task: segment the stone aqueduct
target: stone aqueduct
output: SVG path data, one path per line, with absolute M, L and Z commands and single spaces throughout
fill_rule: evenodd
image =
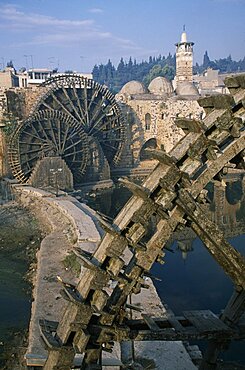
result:
M 45 320 L 40 321 L 41 334 L 49 350 L 49 356 L 43 369 L 70 369 L 76 352 L 84 353 L 82 369 L 101 369 L 101 355 L 103 350 L 110 350 L 114 341 L 135 340 L 186 340 L 196 338 L 210 338 L 210 344 L 200 368 L 214 370 L 219 350 L 233 338 L 244 338 L 244 325 L 241 321 L 245 305 L 245 260 L 225 239 L 223 235 L 206 214 L 202 205 L 205 201 L 204 187 L 212 180 L 222 181 L 222 171 L 225 166 L 244 170 L 245 133 L 244 129 L 245 109 L 245 76 L 227 78 L 226 84 L 232 95 L 207 97 L 198 101 L 207 114 L 203 120 L 180 118 L 175 122 L 183 132 L 181 140 L 167 153 L 159 148 L 151 148 L 147 153 L 155 160 L 156 166 L 142 184 L 138 185 L 126 178 L 121 179 L 122 183 L 132 191 L 133 195 L 113 221 L 100 216 L 101 224 L 105 230 L 105 235 L 95 252 L 77 251 L 78 259 L 83 266 L 83 273 L 76 287 L 63 282 L 63 294 L 69 303 L 60 322 L 56 323 Z M 53 80 L 47 91 L 37 103 L 34 114 L 18 126 L 12 138 L 9 154 L 14 175 L 22 182 L 27 181 L 37 162 L 43 160 L 43 156 L 62 156 L 76 179 L 86 175 L 92 161 L 103 159 L 102 167 L 114 166 L 123 154 L 123 144 L 127 133 L 117 104 L 109 91 L 91 81 L 79 81 L 68 75 L 67 81 Z M 164 247 L 174 231 L 188 224 L 202 240 L 210 253 L 234 283 L 234 294 L 219 318 L 202 312 L 187 312 L 182 320 L 173 319 L 171 323 L 149 317 L 132 323 L 127 317 L 127 298 L 130 294 L 139 292 L 144 285 L 144 276 L 148 273 L 155 261 L 164 263 Z M 153 233 L 148 228 L 151 216 L 156 216 L 157 221 Z M 116 283 L 109 294 L 105 288 L 111 280 Z M 127 262 L 123 259 L 125 253 L 128 257 Z M 69 165 L 68 157 L 72 158 Z

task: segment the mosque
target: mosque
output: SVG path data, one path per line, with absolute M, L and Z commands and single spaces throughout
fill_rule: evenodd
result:
M 131 81 L 125 84 L 116 96 L 117 101 L 119 102 L 129 124 L 127 135 L 129 144 L 126 150 L 124 164 L 139 168 L 151 167 L 153 165 L 149 161 L 149 156 L 144 149 L 149 147 L 152 148 L 162 148 L 168 153 L 178 141 L 183 137 L 184 133 L 175 123 L 175 118 L 202 119 L 204 116 L 204 110 L 198 103 L 199 93 L 193 82 L 193 47 L 194 43 L 187 41 L 187 35 L 184 29 L 182 33 L 180 42 L 176 43 L 176 75 L 173 82 L 163 77 L 157 77 L 151 81 L 147 89 L 140 81 Z

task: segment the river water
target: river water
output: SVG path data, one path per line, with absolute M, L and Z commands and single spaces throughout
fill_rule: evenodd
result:
M 0 340 L 1 344 L 0 351 L 0 365 L 3 365 L 3 360 L 12 352 L 10 345 L 17 334 L 22 333 L 24 334 L 25 329 L 27 328 L 30 316 L 30 308 L 31 302 L 29 285 L 23 279 L 24 274 L 27 272 L 28 267 L 26 263 L 11 257 L 11 255 L 0 253 L 0 290 L 1 294 L 0 313 L 1 317 L 0 326 Z
M 31 305 L 31 284 L 23 277 L 25 277 L 39 245 L 41 236 L 39 229 L 35 220 L 29 214 L 14 203 L 10 203 L 0 206 L 0 368 L 2 369 L 5 364 L 5 360 L 12 356 L 16 356 L 17 347 L 24 345 L 26 332 L 29 324 Z
M 173 252 L 166 252 L 165 261 L 165 265 L 155 264 L 150 272 L 158 279 L 154 279 L 154 284 L 162 301 L 178 316 L 185 310 L 194 310 L 209 309 L 215 313 L 219 314 L 221 310 L 225 307 L 233 291 L 233 285 L 228 276 L 224 273 L 222 269 L 209 253 L 200 239 L 191 231 L 185 229 L 185 235 L 178 235 L 178 240 L 174 240 L 168 245 Z M 210 184 L 208 188 L 211 202 L 209 209 L 210 218 L 214 219 L 219 225 L 225 233 L 230 244 L 245 256 L 245 199 L 241 181 L 228 182 L 225 188 L 218 188 Z M 129 198 L 131 194 L 128 190 L 120 188 L 116 188 L 112 191 L 107 190 L 96 195 L 88 197 L 88 205 L 109 216 L 114 218 L 121 208 Z M 233 360 L 245 364 L 245 341 L 232 343 L 229 350 L 223 353 L 222 357 L 227 360 Z M 205 349 L 205 343 L 199 343 L 201 348 Z
M 175 240 L 170 246 L 174 253 L 167 252 L 164 265 L 155 264 L 152 269 L 152 273 L 159 279 L 154 282 L 160 297 L 176 314 L 181 314 L 183 310 L 210 309 L 217 314 L 225 306 L 232 292 L 232 284 L 221 268 L 208 253 L 203 244 L 195 235 L 187 233 L 186 237 L 179 242 Z M 34 252 L 40 242 L 41 236 L 37 226 L 31 217 L 25 212 L 14 207 L 1 218 L 2 207 L 0 207 L 0 368 L 2 368 L 6 354 L 11 352 L 9 347 L 18 332 L 22 337 L 27 329 L 30 317 L 31 299 L 30 285 L 23 278 L 27 271 Z M 222 215 L 220 212 L 220 205 L 212 203 L 212 217 L 220 218 L 226 223 L 222 225 L 228 234 L 227 238 L 235 248 L 244 254 L 245 236 L 238 226 L 245 225 L 245 204 L 244 195 L 241 191 L 241 186 L 236 185 L 232 187 L 228 186 L 224 193 L 225 199 L 221 201 L 224 207 Z M 114 218 L 132 194 L 127 189 L 119 187 L 87 195 L 85 201 L 93 208 L 109 216 Z M 244 362 L 244 342 L 239 342 L 231 345 L 230 350 L 224 353 L 223 358 Z M 213 199 L 213 188 L 210 194 Z

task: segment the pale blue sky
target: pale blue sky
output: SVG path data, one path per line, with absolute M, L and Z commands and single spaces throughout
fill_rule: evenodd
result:
M 59 64 L 59 70 L 69 69 L 90 72 L 94 64 L 106 63 L 109 57 L 116 66 L 121 56 L 127 60 L 131 56 L 139 61 L 147 58 L 151 55 L 167 55 L 170 51 L 173 55 L 175 51 L 174 43 L 178 42 L 184 23 L 189 40 L 195 42 L 194 49 L 194 62 L 202 62 L 203 53 L 207 50 L 211 59 L 216 59 L 232 55 L 233 59 L 237 60 L 245 57 L 245 0 L 7 0 L 0 0 L 0 63 L 13 59 L 16 67 L 26 66 L 31 67 L 31 54 L 33 61 L 34 67 L 55 67 Z

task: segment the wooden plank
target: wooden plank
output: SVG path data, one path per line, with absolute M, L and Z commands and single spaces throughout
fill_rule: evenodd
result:
M 26 365 L 29 367 L 42 367 L 44 366 L 47 359 L 47 356 L 45 355 L 35 354 L 29 353 L 24 356 L 26 361 Z
M 175 330 L 175 331 L 180 332 L 181 332 L 185 329 L 184 328 L 180 323 L 175 316 L 171 316 L 171 315 L 167 317 L 167 319 L 168 321 Z
M 226 109 L 215 109 L 206 116 L 203 121 L 204 124 L 207 128 L 208 129 L 213 126 L 214 123 L 216 122 L 217 118 L 221 116 L 225 113 Z
M 177 160 L 181 160 L 186 154 L 189 149 L 191 144 L 197 140 L 202 134 L 198 133 L 196 133 L 190 132 L 192 133 L 188 133 L 185 137 L 181 139 L 178 143 L 172 150 L 170 153 L 171 157 L 175 158 Z
M 227 331 L 231 331 L 231 329 L 220 320 L 214 313 L 209 310 L 204 310 L 200 311 L 184 311 L 183 314 L 198 330 L 198 331 L 202 332 Z
M 145 322 L 150 329 L 150 330 L 155 331 L 160 331 L 160 328 L 159 327 L 154 320 L 154 319 L 146 314 L 142 314 L 142 317 Z
M 40 320 L 39 323 L 39 325 L 41 336 L 45 343 L 50 349 L 57 350 L 60 348 L 60 344 L 53 335 L 54 329 L 55 325 L 56 326 L 55 322 L 53 325 L 52 322 L 44 320 Z
M 214 132 L 209 135 L 209 139 L 215 141 L 217 144 L 218 145 L 225 141 L 226 139 L 230 137 L 230 133 L 227 129 L 227 131 L 219 131 L 217 128 Z
M 185 172 L 189 175 L 193 175 L 192 174 L 203 166 L 203 163 L 199 160 L 191 158 L 188 158 L 183 164 L 180 168 L 181 171 Z

